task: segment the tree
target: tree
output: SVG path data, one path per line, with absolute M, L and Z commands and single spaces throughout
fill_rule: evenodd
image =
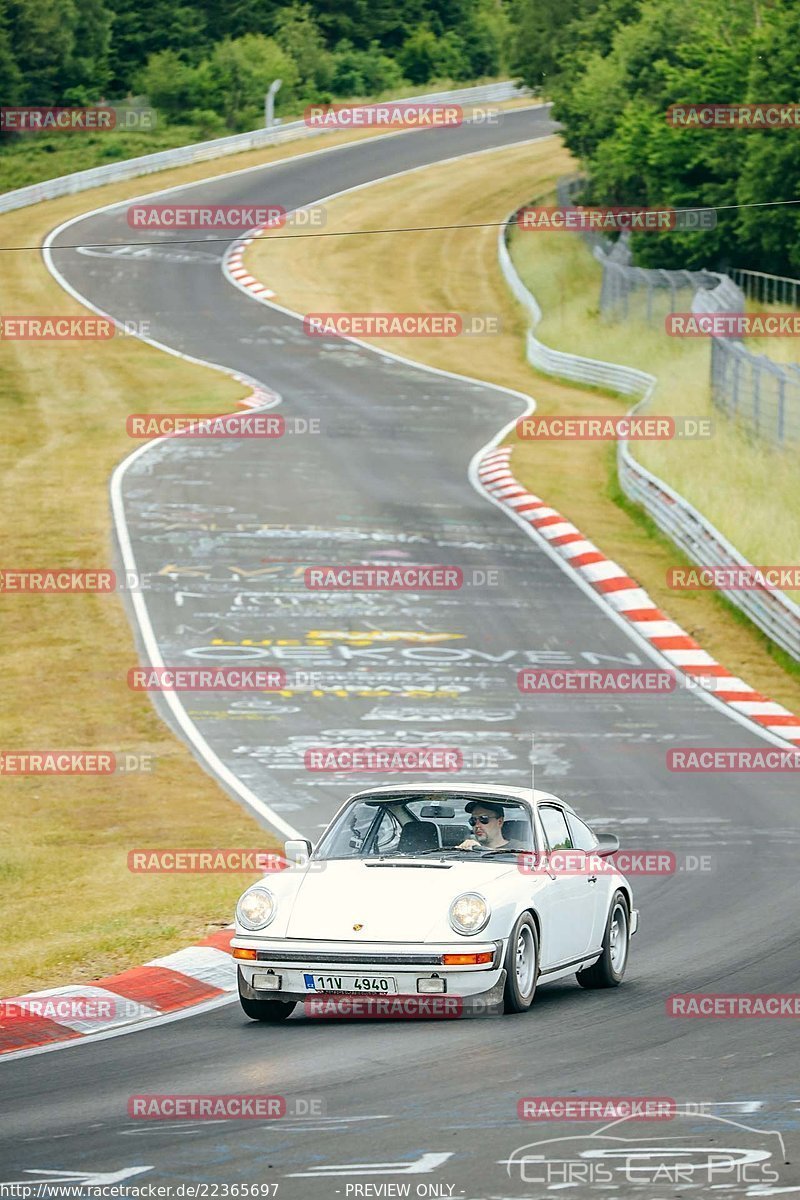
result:
M 199 69 L 191 66 L 174 50 L 163 50 L 151 55 L 146 65 L 136 76 L 136 87 L 163 116 L 170 120 L 186 121 L 188 113 L 197 107 L 204 106 Z
M 23 74 L 14 56 L 8 27 L 7 4 L 6 0 L 0 0 L 0 77 L 3 81 L 3 91 L 4 103 L 9 106 L 16 104 L 21 100 L 24 89 L 24 79 Z
M 513 38 L 513 27 L 507 11 L 499 0 L 480 0 L 473 9 L 463 31 L 462 38 L 467 65 L 466 78 L 475 78 L 500 74 L 508 69 Z
M 346 40 L 338 45 L 333 57 L 334 66 L 331 87 L 334 94 L 340 96 L 363 96 L 374 95 L 399 88 L 404 81 L 398 63 L 381 52 L 379 43 L 373 41 L 368 50 L 359 50 Z
M 800 193 L 800 151 L 797 128 L 753 130 L 738 135 L 744 145 L 735 199 L 743 206 L 737 213 L 735 227 L 740 250 L 737 264 L 778 274 L 800 275 L 800 215 L 797 204 L 762 207 L 776 201 L 795 200 Z M 795 106 L 800 95 L 800 64 L 796 53 L 800 34 L 800 13 L 793 4 L 778 3 L 764 14 L 763 23 L 755 30 L 751 63 L 746 96 L 751 103 L 763 103 L 767 100 Z
M 399 56 L 399 63 L 404 75 L 414 84 L 423 84 L 435 77 L 439 58 L 437 38 L 429 28 L 420 28 L 410 35 L 404 44 Z
M 293 59 L 298 71 L 300 89 L 306 94 L 325 90 L 330 87 L 334 72 L 334 59 L 325 46 L 323 37 L 308 5 L 294 3 L 278 13 L 275 25 L 274 41 Z
M 13 55 L 24 75 L 21 101 L 33 105 L 57 105 L 62 98 L 64 82 L 75 45 L 75 30 L 78 18 L 74 0 L 10 0 L 7 12 L 12 34 Z
M 111 74 L 109 61 L 111 38 L 112 16 L 102 0 L 80 0 L 77 10 L 73 48 L 70 57 L 65 65 L 64 88 L 82 88 L 87 96 L 87 101 L 100 98 L 106 90 Z
M 299 80 L 299 71 L 294 62 L 275 40 L 259 34 L 248 34 L 240 38 L 224 40 L 198 68 L 201 99 L 200 106 L 219 112 L 230 127 L 251 124 L 259 119 L 263 111 L 265 93 L 275 78 L 282 78 L 283 86 L 278 98 L 290 102 Z

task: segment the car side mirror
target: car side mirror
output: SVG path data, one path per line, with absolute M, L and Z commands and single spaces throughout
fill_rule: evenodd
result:
M 594 852 L 601 857 L 606 857 L 618 851 L 620 847 L 619 839 L 616 835 L 608 833 L 602 833 L 598 835 L 598 845 Z
M 288 862 L 297 865 L 306 865 L 312 852 L 312 846 L 311 842 L 305 839 L 290 839 L 285 842 L 284 847 L 285 857 Z

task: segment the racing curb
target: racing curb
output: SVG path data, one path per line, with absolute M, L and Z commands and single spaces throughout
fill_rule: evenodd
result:
M 0 1001 L 0 1055 L 79 1040 L 90 1035 L 146 1023 L 154 1019 L 237 992 L 236 969 L 230 945 L 234 930 L 226 928 L 189 947 L 110 977 L 91 982 L 27 993 L 22 996 Z
M 757 691 L 716 661 L 684 629 L 658 608 L 648 594 L 619 564 L 609 559 L 568 520 L 519 483 L 510 467 L 511 445 L 488 451 L 480 461 L 477 473 L 481 486 L 492 498 L 530 524 L 532 528 L 619 616 L 623 618 L 675 668 L 737 712 L 788 743 L 800 746 L 800 717 Z

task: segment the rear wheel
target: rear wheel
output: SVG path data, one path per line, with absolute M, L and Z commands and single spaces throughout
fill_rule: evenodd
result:
M 509 1013 L 518 1013 L 526 1011 L 531 1005 L 534 995 L 539 971 L 538 952 L 538 939 L 532 916 L 527 912 L 520 915 L 510 936 L 505 958 L 506 980 L 504 992 L 504 1012 Z
M 623 893 L 618 890 L 613 898 L 606 927 L 601 957 L 588 969 L 578 972 L 576 976 L 578 983 L 583 987 L 589 989 L 617 987 L 622 982 L 627 962 L 630 937 L 630 921 L 627 901 Z
M 258 999 L 249 999 L 240 995 L 240 1004 L 245 1014 L 253 1020 L 269 1023 L 278 1023 L 289 1017 L 294 1009 L 296 1002 L 273 999 L 262 1000 Z

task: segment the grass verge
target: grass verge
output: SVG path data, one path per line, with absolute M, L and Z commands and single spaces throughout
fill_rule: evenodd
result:
M 276 843 L 213 782 L 156 715 L 146 696 L 128 690 L 125 673 L 137 661 L 133 638 L 121 601 L 116 596 L 0 595 L 1 657 L 0 750 L 103 749 L 154 756 L 154 772 L 110 777 L 4 778 L 0 811 L 0 995 L 95 978 L 176 949 L 230 919 L 235 898 L 254 876 L 132 875 L 127 868 L 127 851 L 137 847 L 274 847 Z M 124 431 L 129 412 L 216 412 L 232 409 L 245 390 L 224 375 L 182 361 L 128 338 L 92 343 L 0 341 L 0 536 L 3 567 L 109 567 L 111 551 L 108 483 L 113 467 L 135 447 Z M 296 155 L 370 135 L 339 133 L 100 189 L 0 216 L 0 246 L 36 246 L 56 224 L 91 208 L 141 193 Z M 84 310 L 51 279 L 37 250 L 4 253 L 3 314 L 80 315 Z
M 388 214 L 402 213 L 404 225 L 442 227 L 426 232 L 320 238 L 312 257 L 304 240 L 262 238 L 248 250 L 248 268 L 277 292 L 277 301 L 300 312 L 364 311 L 492 313 L 499 316 L 503 329 L 494 336 L 463 338 L 372 338 L 374 343 L 418 361 L 533 393 L 541 411 L 574 415 L 617 414 L 625 411 L 631 402 L 590 392 L 537 375 L 524 358 L 524 340 L 527 318 L 510 293 L 497 264 L 497 224 L 475 229 L 449 226 L 502 221 L 517 205 L 546 196 L 559 176 L 571 171 L 571 159 L 556 137 L 429 168 L 343 196 L 328 205 L 326 233 L 386 228 Z M 676 549 L 616 500 L 612 458 L 605 443 L 517 443 L 513 435 L 515 472 L 527 486 L 569 517 L 610 557 L 624 564 L 662 607 L 716 657 L 758 689 L 791 708 L 800 708 L 800 679 L 786 671 L 764 637 L 711 592 L 673 593 L 665 584 L 667 568 L 683 561 Z M 554 281 L 555 294 L 538 293 L 545 311 L 557 305 L 563 282 Z M 584 280 L 584 295 L 598 296 L 590 259 Z M 572 240 L 555 233 L 566 252 Z M 540 235 L 529 234 L 535 255 Z
M 751 563 L 786 565 L 800 563 L 800 485 L 794 452 L 779 450 L 752 436 L 713 407 L 710 391 L 710 339 L 668 337 L 661 322 L 651 324 L 632 318 L 619 322 L 602 321 L 598 310 L 601 270 L 581 238 L 557 233 L 535 233 L 515 230 L 509 247 L 517 270 L 542 307 L 543 317 L 536 333 L 548 346 L 647 370 L 659 379 L 650 411 L 665 415 L 705 417 L 712 421 L 713 437 L 632 444 L 635 458 L 681 493 L 729 539 Z M 786 353 L 786 343 L 774 338 L 774 349 Z M 763 342 L 752 346 L 754 352 L 764 352 Z M 787 593 L 800 602 L 800 591 Z

